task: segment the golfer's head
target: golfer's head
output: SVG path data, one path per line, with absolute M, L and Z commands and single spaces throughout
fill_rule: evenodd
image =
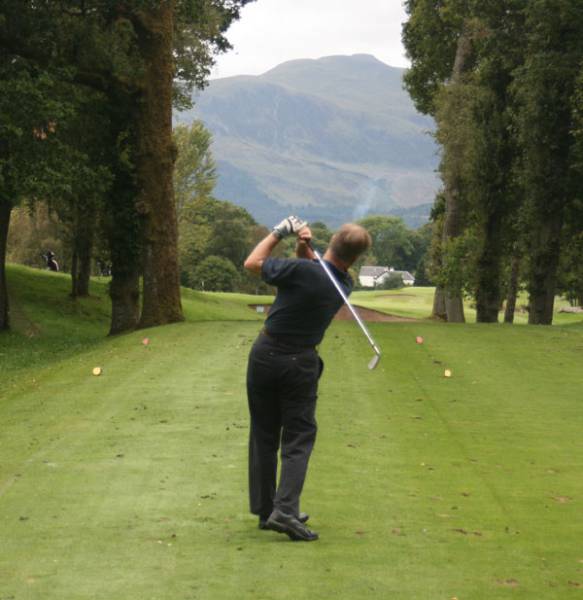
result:
M 329 249 L 334 255 L 338 259 L 348 266 L 352 265 L 359 256 L 365 252 L 371 247 L 372 241 L 370 236 L 366 229 L 357 224 L 349 223 L 342 226 L 333 236 L 329 245 Z

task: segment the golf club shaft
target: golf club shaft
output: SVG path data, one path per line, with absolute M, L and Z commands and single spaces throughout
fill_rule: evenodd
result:
M 354 317 L 363 332 L 367 338 L 375 353 L 380 356 L 380 350 L 371 335 L 364 323 L 354 308 L 349 301 L 345 293 L 319 253 L 310 242 L 308 247 L 313 251 L 316 258 L 337 290 L 346 305 Z

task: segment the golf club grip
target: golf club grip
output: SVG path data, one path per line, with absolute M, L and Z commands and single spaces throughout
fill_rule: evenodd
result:
M 325 263 L 323 259 L 316 249 L 312 246 L 311 241 L 307 243 L 312 251 L 313 251 L 316 258 L 339 293 L 348 308 L 352 314 L 365 335 L 376 354 L 380 356 L 380 350 L 376 344 L 370 333 L 353 306 L 352 306 L 343 290 L 333 274 Z

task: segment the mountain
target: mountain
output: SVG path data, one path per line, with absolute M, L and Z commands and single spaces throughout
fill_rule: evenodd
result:
M 435 127 L 432 120 L 417 113 L 409 97 L 402 87 L 403 70 L 386 65 L 369 54 L 286 62 L 260 76 L 239 76 L 213 80 L 207 88 L 195 98 L 195 109 L 176 115 L 179 123 L 201 119 L 214 135 L 213 152 L 220 175 L 215 195 L 247 208 L 259 222 L 269 225 L 290 213 L 297 213 L 311 221 L 320 220 L 332 226 L 370 214 L 419 214 L 418 206 L 431 203 L 438 185 L 435 171 L 438 159 L 434 140 L 429 133 Z

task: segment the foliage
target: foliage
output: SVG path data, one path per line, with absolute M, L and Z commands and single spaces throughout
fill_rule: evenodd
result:
M 376 289 L 385 290 L 403 289 L 404 285 L 403 279 L 401 273 L 390 273 L 388 277 L 386 277 L 380 285 L 376 286 Z
M 63 242 L 65 235 L 63 231 L 63 226 L 54 212 L 50 211 L 46 203 L 38 202 L 32 208 L 18 207 L 13 210 L 7 248 L 7 261 L 44 269 L 45 261 L 41 256 L 49 250 L 53 251 L 62 271 L 68 269 L 68 250 Z
M 548 324 L 552 321 L 553 301 L 560 261 L 562 230 L 570 225 L 571 209 L 583 190 L 581 183 L 582 172 L 578 164 L 577 133 L 577 85 L 583 57 L 583 6 L 579 3 L 547 1 L 529 3 L 525 9 L 525 36 L 526 56 L 524 64 L 516 71 L 512 87 L 516 103 L 516 125 L 521 154 L 518 175 L 524 194 L 522 225 L 525 252 L 528 257 L 526 278 L 530 297 L 530 322 L 536 324 Z
M 179 244 L 181 267 L 183 283 L 191 281 L 193 272 L 201 261 L 208 256 L 219 256 L 228 260 L 240 270 L 242 265 L 253 244 L 253 235 L 256 231 L 257 225 L 251 216 L 242 208 L 231 203 L 202 197 L 191 200 L 184 206 L 180 216 L 180 240 Z
M 454 2 L 446 0 L 406 0 L 405 7 L 410 19 L 403 25 L 403 42 L 412 65 L 404 77 L 404 84 L 421 113 L 434 115 L 436 111 L 435 100 L 439 89 L 451 75 L 458 37 L 462 27 L 464 15 L 454 9 Z
M 564 242 L 564 248 L 562 253 L 558 277 L 558 291 L 564 295 L 573 306 L 583 306 L 583 227 L 576 232 L 572 232 Z
M 175 106 L 180 109 L 192 107 L 192 90 L 196 87 L 201 88 L 206 85 L 213 65 L 215 55 L 227 51 L 232 47 L 224 34 L 232 23 L 240 18 L 241 8 L 254 0 L 177 0 L 175 18 L 175 60 L 176 64 L 175 87 Z
M 549 323 L 552 318 L 552 301 L 556 289 L 561 243 L 566 231 L 576 230 L 579 222 L 570 208 L 583 191 L 581 130 L 582 114 L 583 5 L 565 0 L 469 2 L 458 0 L 411 0 L 405 4 L 410 17 L 402 36 L 413 65 L 404 82 L 420 111 L 436 115 L 439 126 L 436 138 L 444 149 L 440 170 L 448 200 L 445 217 L 435 214 L 436 232 L 429 267 L 433 280 L 453 290 L 459 286 L 476 298 L 479 320 L 494 321 L 506 289 L 512 255 L 525 255 L 522 268 L 532 300 L 531 322 Z M 455 75 L 457 42 L 467 35 L 473 51 L 464 71 Z M 453 219 L 464 234 L 459 242 L 448 241 L 447 228 Z M 566 259 L 560 261 L 563 285 Z M 450 203 L 456 214 L 450 214 Z
M 53 74 L 39 69 L 18 58 L 0 64 L 0 201 L 15 204 L 25 198 L 55 198 L 70 192 L 75 182 L 82 181 L 88 174 L 82 156 L 72 151 L 63 138 L 62 134 L 68 120 L 74 112 L 74 105 Z
M 0 6 L 0 105 L 0 120 L 8 113 L 8 123 L 0 122 L 0 139 L 9 141 L 10 156 L 0 143 L 0 201 L 14 203 L 20 197 L 49 200 L 67 226 L 68 243 L 75 258 L 82 248 L 86 257 L 96 232 L 108 241 L 115 282 L 132 279 L 136 294 L 112 294 L 112 300 L 137 295 L 137 274 L 141 263 L 144 275 L 144 322 L 172 321 L 181 319 L 176 266 L 176 229 L 169 215 L 174 208 L 171 178 L 173 148 L 168 137 L 172 81 L 175 81 L 175 106 L 189 106 L 192 87 L 204 87 L 216 54 L 230 47 L 224 33 L 248 0 L 179 0 L 169 3 L 146 0 L 132 0 L 124 3 L 98 0 L 47 2 L 4 0 Z M 57 155 L 45 151 L 60 142 L 60 163 L 52 159 Z M 40 159 L 33 153 L 39 148 L 47 154 Z M 166 269 L 164 280 L 157 280 L 163 265 Z M 96 240 L 101 254 L 105 245 L 102 240 Z M 150 258 L 140 261 L 144 247 Z M 15 115 L 3 110 L 3 100 Z M 162 194 L 153 191 L 160 184 Z M 14 96 L 24 100 L 15 103 Z
M 374 260 L 377 265 L 394 267 L 399 270 L 415 271 L 419 261 L 427 249 L 429 240 L 426 234 L 428 230 L 424 229 L 422 233 L 408 229 L 402 220 L 397 217 L 371 216 L 357 221 L 370 233 L 373 243 L 371 251 L 374 255 Z
M 212 136 L 201 121 L 194 121 L 190 126 L 178 125 L 174 130 L 174 139 L 177 150 L 177 156 L 174 168 L 174 180 L 176 204 L 179 220 L 187 203 L 197 198 L 209 198 L 216 184 L 217 178 L 215 162 L 211 153 Z
M 238 271 L 234 264 L 228 259 L 220 256 L 211 255 L 202 260 L 188 277 L 188 283 L 191 288 L 204 291 L 212 291 L 231 292 L 236 290 L 240 276 Z

